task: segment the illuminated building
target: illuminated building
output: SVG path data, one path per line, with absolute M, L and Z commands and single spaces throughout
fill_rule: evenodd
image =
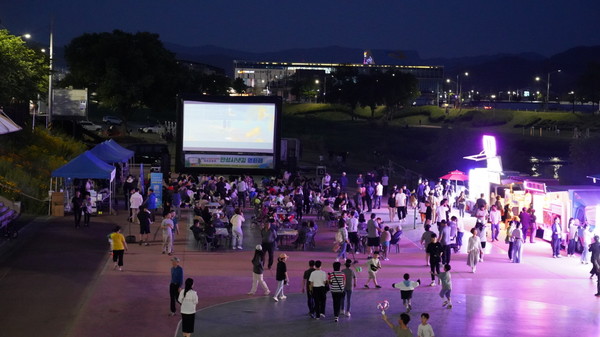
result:
M 341 68 L 356 69 L 359 74 L 366 73 L 376 70 L 384 72 L 394 70 L 412 74 L 418 79 L 422 96 L 420 100 L 425 104 L 436 104 L 436 95 L 439 91 L 444 77 L 444 66 L 414 66 L 402 65 L 358 64 L 295 62 L 262 62 L 242 61 L 234 60 L 234 78 L 242 78 L 254 95 L 275 95 L 280 96 L 287 100 L 293 100 L 289 90 L 291 85 L 290 81 L 295 75 L 311 79 L 323 90 L 322 95 L 326 94 L 327 82 L 331 80 L 331 74 Z

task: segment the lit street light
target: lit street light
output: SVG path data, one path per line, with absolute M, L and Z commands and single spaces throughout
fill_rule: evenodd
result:
M 549 95 L 551 74 L 555 73 L 559 73 L 563 70 L 559 69 L 557 70 L 551 71 L 547 73 L 547 79 L 546 84 L 547 86 L 545 102 L 545 108 L 546 112 L 548 110 L 549 100 Z M 541 79 L 539 76 L 534 79 L 537 81 L 541 81 Z

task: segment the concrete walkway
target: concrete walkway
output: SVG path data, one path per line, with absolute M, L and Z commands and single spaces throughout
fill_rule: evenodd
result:
M 596 286 L 589 278 L 590 265 L 581 265 L 576 258 L 551 259 L 549 243 L 539 240 L 534 244 L 526 244 L 521 264 L 509 264 L 503 240 L 490 246 L 484 263 L 480 264 L 476 274 L 471 274 L 464 252 L 452 256 L 454 309 L 444 309 L 438 296 L 439 286 L 428 287 L 429 269 L 425 266 L 424 253 L 416 243 L 422 232 L 420 223 L 414 231 L 412 222 L 403 224 L 404 234 L 399 253 L 392 252 L 378 276 L 382 289 L 356 289 L 353 298 L 352 318 L 343 318 L 336 324 L 332 321 L 331 297 L 327 303 L 328 318 L 318 321 L 308 319 L 304 295 L 300 293 L 301 277 L 309 259 L 321 259 L 329 272 L 335 256 L 330 249 L 334 231 L 321 225 L 316 250 L 286 252 L 290 257 L 288 264 L 291 281 L 286 291 L 287 299 L 276 303 L 269 298 L 247 295 L 251 281 L 251 259 L 259 234 L 245 225 L 244 251 L 223 250 L 208 252 L 198 250 L 186 225 L 192 220 L 181 219 L 182 233 L 177 237 L 175 255 L 181 258 L 185 276 L 194 278 L 200 299 L 195 336 L 276 336 L 284 334 L 299 336 L 393 336 L 376 307 L 377 302 L 387 299 L 392 303 L 388 312 L 395 322 L 402 309 L 398 291 L 391 289 L 391 283 L 400 281 L 404 272 L 423 281 L 423 286 L 415 291 L 410 326 L 415 334 L 421 312 L 429 312 L 436 336 L 492 336 L 511 335 L 534 336 L 600 336 L 600 300 L 594 297 Z M 170 318 L 168 290 L 170 262 L 157 241 L 150 246 L 129 245 L 123 272 L 112 270 L 106 237 L 115 223 L 123 225 L 125 216 L 94 217 L 90 228 L 74 229 L 71 218 L 37 218 L 22 234 L 18 241 L 5 250 L 0 268 L 0 320 L 3 336 L 178 336 L 179 315 Z M 266 271 L 265 278 L 271 290 L 275 290 L 274 272 Z M 366 281 L 365 271 L 358 273 L 360 287 Z M 375 210 L 386 221 L 387 209 Z M 466 228 L 472 228 L 473 219 L 464 219 Z M 365 255 L 357 255 L 360 265 L 366 262 Z

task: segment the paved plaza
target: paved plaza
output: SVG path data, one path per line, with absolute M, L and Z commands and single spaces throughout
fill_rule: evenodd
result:
M 247 295 L 251 281 L 253 247 L 259 242 L 259 233 L 245 223 L 244 251 L 223 250 L 208 252 L 198 249 L 189 230 L 190 218 L 181 219 L 182 232 L 177 236 L 175 255 L 181 258 L 185 277 L 193 277 L 200 300 L 196 321 L 196 336 L 393 336 L 393 332 L 384 324 L 376 304 L 387 299 L 390 303 L 388 314 L 394 323 L 403 311 L 399 291 L 391 288 L 392 283 L 400 281 L 404 272 L 422 280 L 422 286 L 414 291 L 410 327 L 416 335 L 420 314 L 427 311 L 431 316 L 430 322 L 438 336 L 600 336 L 600 299 L 594 297 L 597 281 L 589 279 L 590 265 L 582 265 L 577 257 L 552 260 L 550 244 L 539 239 L 533 244 L 525 244 L 522 264 L 509 263 L 504 242 L 488 243 L 487 254 L 474 275 L 467 266 L 465 251 L 452 256 L 453 298 L 454 308 L 444 309 L 438 294 L 440 286 L 430 287 L 429 269 L 425 264 L 424 252 L 417 244 L 423 228 L 418 222 L 414 230 L 412 218 L 404 223 L 395 222 L 391 225 L 401 225 L 404 231 L 399 254 L 392 250 L 389 261 L 382 261 L 383 267 L 378 276 L 382 289 L 363 289 L 366 271 L 358 272 L 358 288 L 353 292 L 351 318 L 341 317 L 338 323 L 333 322 L 331 296 L 327 299 L 326 318 L 318 321 L 308 318 L 305 294 L 300 294 L 302 273 L 310 259 L 322 259 L 325 271 L 331 271 L 335 255 L 330 249 L 335 231 L 321 224 L 317 238 L 317 249 L 312 251 L 287 251 L 290 285 L 285 288 L 287 299 L 275 303 L 271 297 Z M 170 262 L 168 255 L 162 255 L 158 240 L 149 246 L 131 245 L 125 254 L 124 272 L 112 270 L 106 237 L 115 223 L 124 224 L 125 214 L 94 217 L 90 228 L 74 229 L 71 217 L 57 218 L 46 217 L 38 218 L 23 230 L 20 239 L 2 244 L 2 262 L 0 266 L 0 319 L 3 336 L 180 336 L 179 316 L 169 317 L 168 292 Z M 274 273 L 267 270 L 264 276 L 272 292 L 276 287 Z M 375 210 L 389 226 L 387 209 Z M 464 218 L 465 228 L 470 229 L 475 222 L 472 218 Z M 356 256 L 360 266 L 365 266 L 365 254 Z

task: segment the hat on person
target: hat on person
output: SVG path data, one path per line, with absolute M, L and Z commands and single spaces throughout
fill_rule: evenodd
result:
M 179 262 L 180 262 L 180 259 L 178 257 L 174 257 L 170 259 L 172 260 L 170 261 Z
M 279 255 L 279 259 L 283 259 L 288 258 L 288 255 L 284 253 L 282 253 Z
M 259 243 L 258 245 L 256 245 L 255 249 L 258 251 L 262 251 L 262 247 Z

